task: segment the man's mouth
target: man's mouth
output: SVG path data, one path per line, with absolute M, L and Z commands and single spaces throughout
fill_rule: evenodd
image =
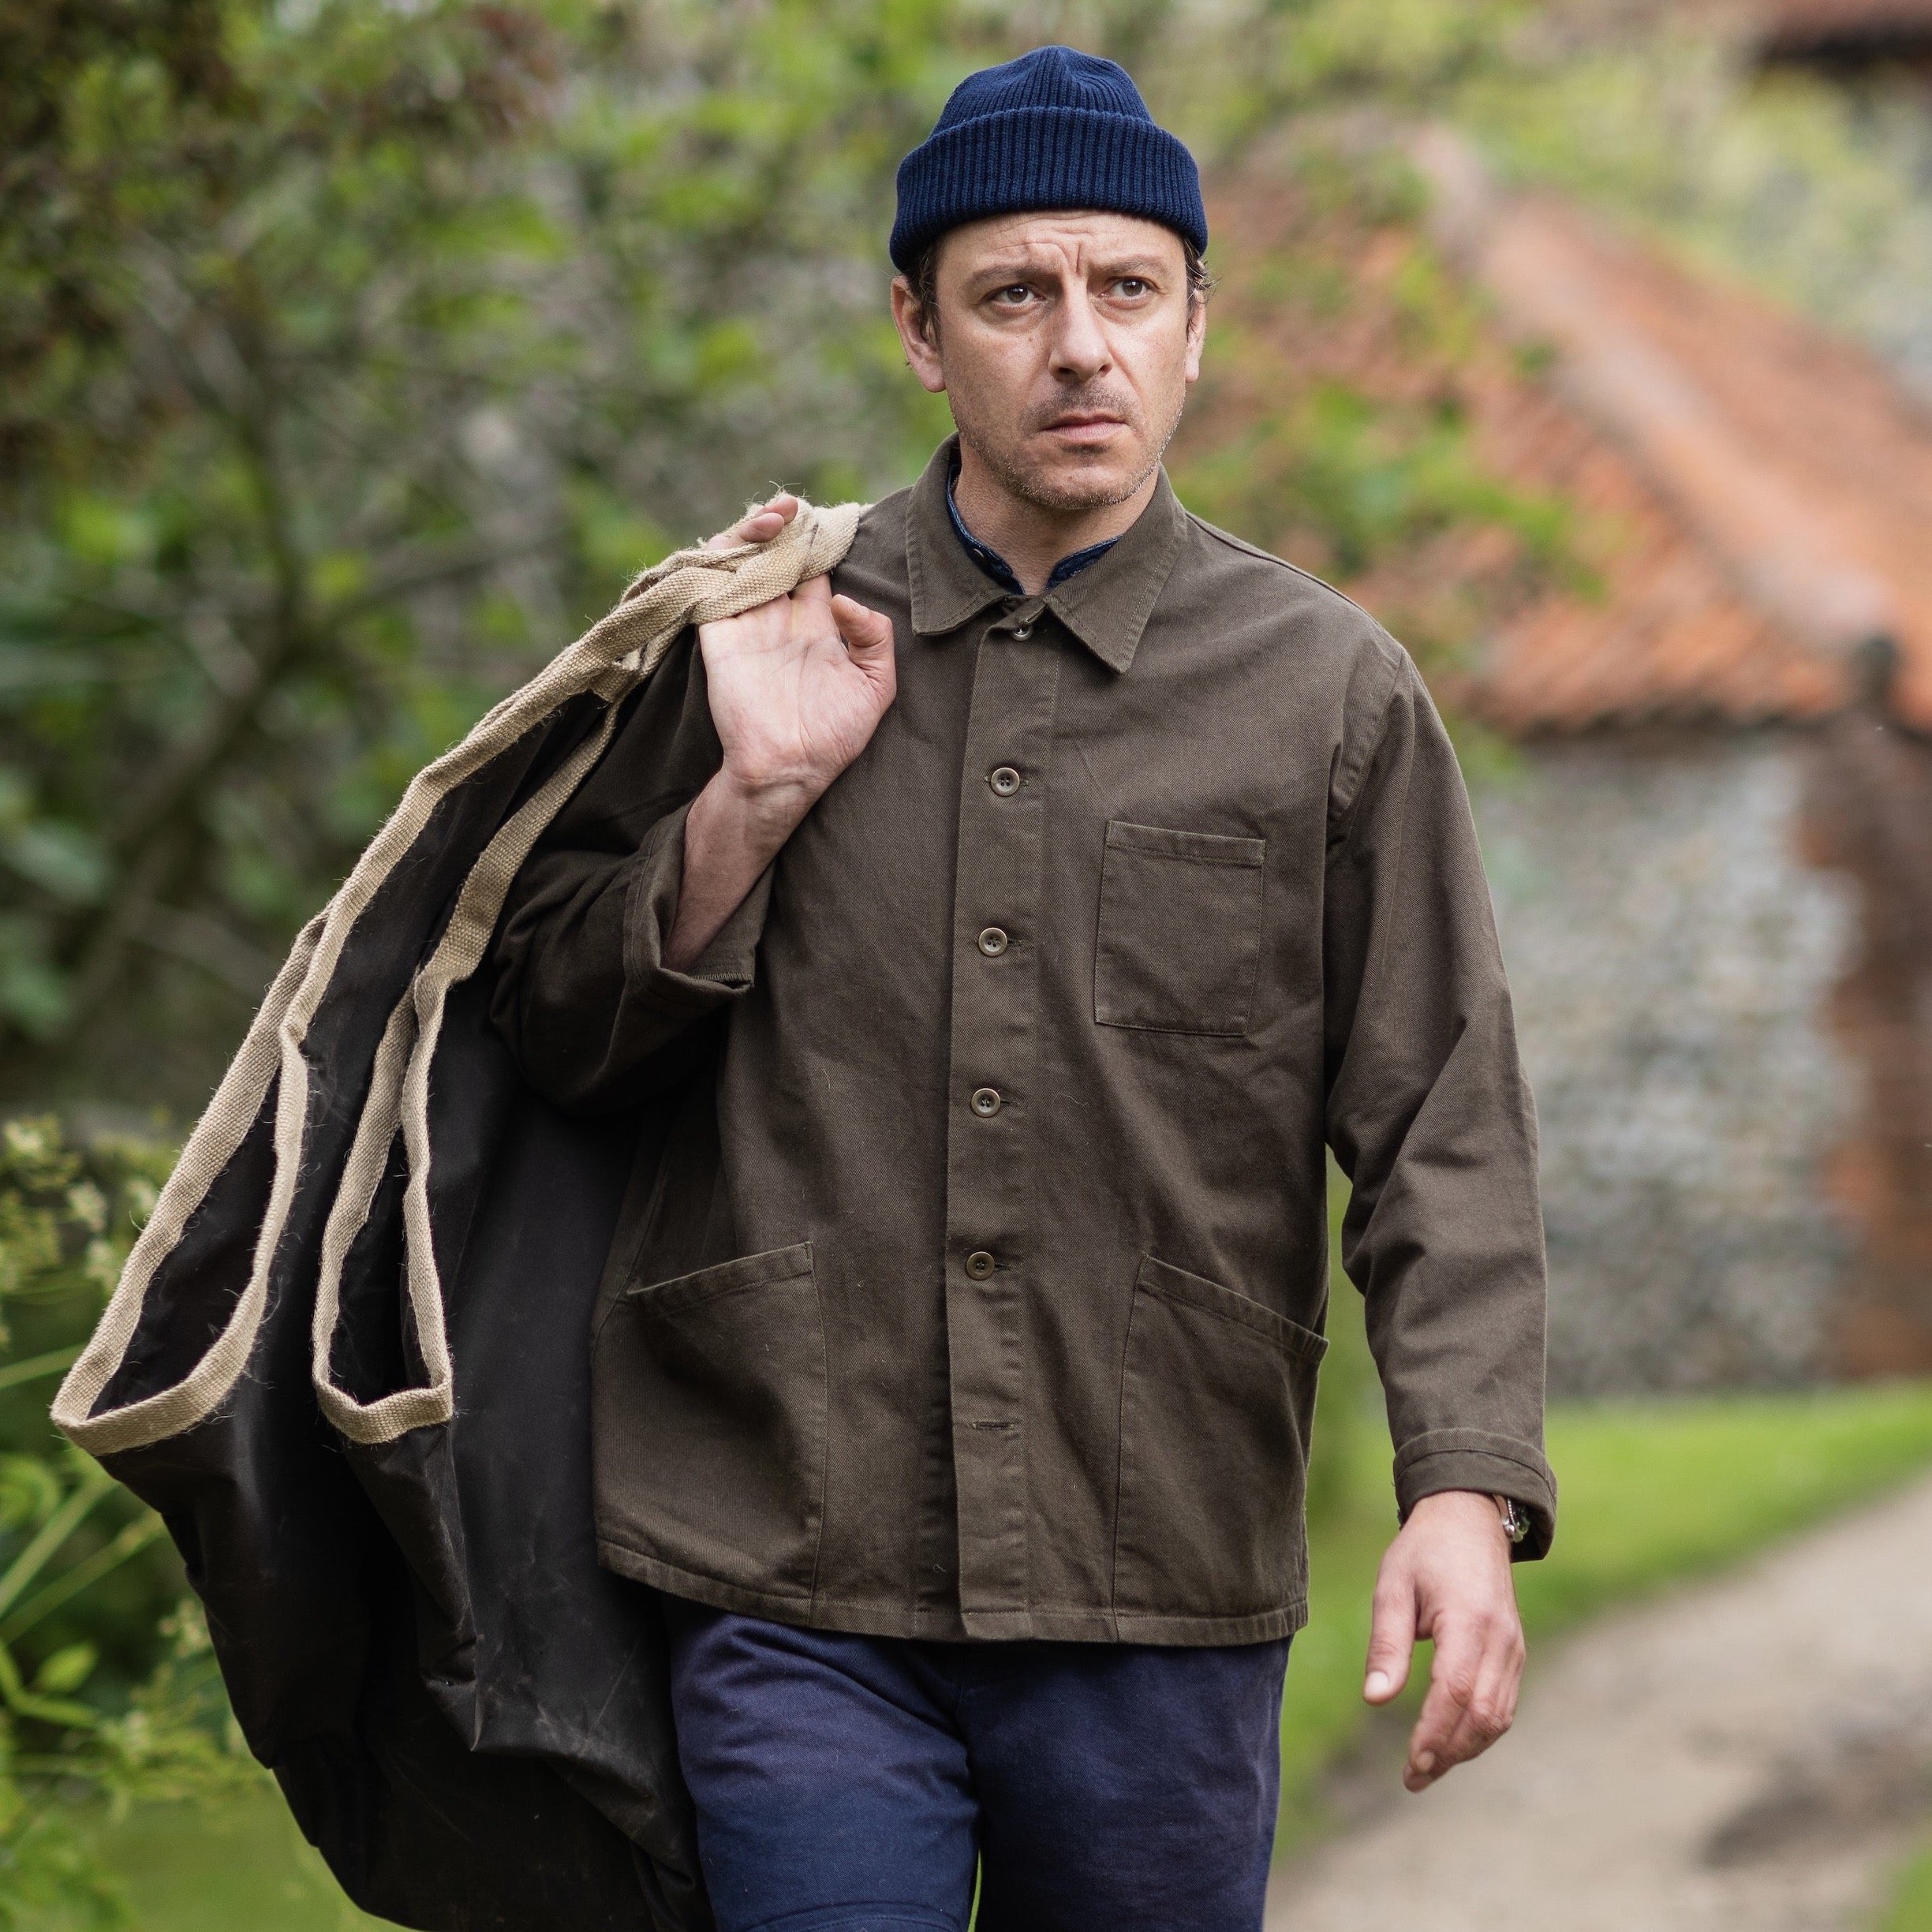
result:
M 1121 418 L 1107 414 L 1071 413 L 1056 417 L 1044 426 L 1048 433 L 1077 443 L 1098 443 L 1106 441 L 1114 431 L 1123 426 Z

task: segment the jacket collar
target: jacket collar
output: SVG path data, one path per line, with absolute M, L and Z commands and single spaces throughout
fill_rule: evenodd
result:
M 1041 598 L 1013 600 L 973 562 L 958 538 L 947 510 L 946 490 L 957 438 L 943 443 L 912 491 L 908 517 L 908 564 L 914 630 L 926 637 L 947 635 L 995 604 L 1011 604 L 1016 611 L 1047 608 L 1097 657 L 1117 672 L 1127 671 L 1178 551 L 1185 514 L 1162 471 L 1145 510 L 1105 555 Z

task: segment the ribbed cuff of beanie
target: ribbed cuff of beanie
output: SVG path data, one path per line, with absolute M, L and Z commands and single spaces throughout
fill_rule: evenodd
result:
M 895 266 L 908 271 L 926 245 L 952 228 L 998 215 L 1052 210 L 1102 210 L 1141 217 L 1172 228 L 1204 251 L 1208 229 L 1196 163 L 1183 143 L 1150 120 L 1063 106 L 1024 108 L 983 115 L 936 133 L 905 158 L 898 173 L 899 207 L 889 249 Z

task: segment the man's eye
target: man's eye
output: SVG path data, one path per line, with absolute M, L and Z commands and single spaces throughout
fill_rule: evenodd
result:
M 1115 286 L 1119 293 L 1130 299 L 1136 299 L 1149 291 L 1149 286 L 1142 278 L 1127 277 L 1121 279 Z
M 1032 291 L 1027 285 L 1017 284 L 1010 286 L 997 292 L 996 299 L 1003 302 L 1015 303 L 1023 302 L 1030 297 Z

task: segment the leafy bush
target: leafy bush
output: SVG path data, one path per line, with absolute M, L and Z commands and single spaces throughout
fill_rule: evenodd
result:
M 944 415 L 901 372 L 884 299 L 893 165 L 925 129 L 965 58 L 950 1 L 443 0 L 393 7 L 365 0 L 0 1 L 0 1078 L 12 1099 L 108 1093 L 181 1103 L 204 1087 L 287 944 L 419 768 L 611 601 L 631 571 L 719 524 L 775 476 L 831 499 L 895 485 Z
M 198 1605 L 185 1594 L 158 1518 L 133 1501 L 93 1460 L 56 1438 L 44 1416 L 52 1381 L 78 1353 L 75 1337 L 92 1323 L 173 1157 L 166 1148 L 125 1136 L 73 1147 L 51 1118 L 11 1121 L 0 1129 L 0 1928 L 110 1926 L 121 1917 L 119 1896 L 92 1861 L 87 1828 L 100 1807 L 200 1793 L 253 1775 L 223 1696 Z

